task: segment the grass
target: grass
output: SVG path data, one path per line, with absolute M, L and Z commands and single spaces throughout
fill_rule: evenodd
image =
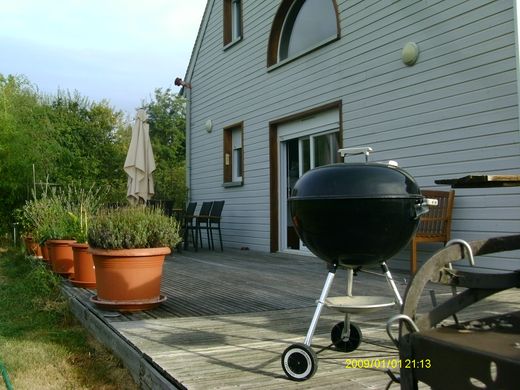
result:
M 1 250 L 0 257 L 0 360 L 5 366 L 14 389 L 138 389 L 128 371 L 122 366 L 121 362 L 91 336 L 87 332 L 72 315 L 60 290 L 60 279 L 48 269 L 42 261 L 26 257 L 17 250 Z M 0 390 L 5 386 L 0 375 Z

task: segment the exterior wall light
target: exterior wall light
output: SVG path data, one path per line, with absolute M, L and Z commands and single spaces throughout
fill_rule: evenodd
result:
M 211 133 L 213 126 L 213 124 L 211 120 L 209 118 L 205 123 L 205 128 L 208 133 Z
M 419 48 L 417 44 L 413 42 L 409 42 L 404 45 L 404 46 L 402 50 L 401 55 L 403 63 L 407 65 L 407 66 L 411 66 L 415 64 L 418 58 L 419 54 Z

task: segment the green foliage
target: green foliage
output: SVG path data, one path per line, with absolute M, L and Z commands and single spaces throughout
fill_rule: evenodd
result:
M 53 189 L 42 194 L 39 198 L 35 197 L 31 200 L 26 202 L 19 215 L 21 225 L 30 230 L 23 231 L 27 235 L 31 235 L 37 242 L 42 243 L 49 239 L 74 239 L 79 242 L 86 242 L 87 231 L 89 218 L 100 208 L 106 197 L 108 190 L 101 187 L 95 189 L 91 187 L 87 190 L 80 186 L 71 185 L 63 189 Z
M 152 146 L 156 163 L 156 169 L 154 173 L 155 193 L 155 199 L 174 200 L 175 206 L 181 208 L 185 206 L 187 192 L 185 174 L 185 155 L 186 151 L 185 130 L 186 103 L 184 98 L 174 94 L 169 88 L 165 90 L 156 89 L 154 100 L 146 106 Z
M 158 208 L 149 208 L 142 206 L 135 206 L 133 207 L 123 207 L 112 209 L 103 209 L 93 218 L 88 230 L 88 239 L 89 245 L 95 248 L 108 249 L 124 249 L 145 248 L 168 247 L 173 248 L 180 242 L 179 225 L 175 219 L 167 216 Z
M 0 355 L 7 368 L 14 388 L 19 389 L 55 388 L 70 389 L 137 389 L 130 376 L 118 360 L 94 340 L 74 318 L 67 305 L 67 301 L 61 293 L 61 278 L 49 270 L 43 262 L 22 256 L 11 251 L 0 252 Z M 4 384 L 0 377 L 0 388 Z
M 113 110 L 106 101 L 94 103 L 76 93 L 72 94 L 59 91 L 56 96 L 44 96 L 23 76 L 4 76 L 0 74 L 0 166 L 2 202 L 0 209 L 0 232 L 10 231 L 14 219 L 13 210 L 20 208 L 35 190 L 39 192 L 48 190 L 48 184 L 64 187 L 74 181 L 80 180 L 87 188 L 93 184 L 103 186 L 110 185 L 109 199 L 114 202 L 125 199 L 127 178 L 123 170 L 131 127 L 123 120 L 123 112 Z M 37 184 L 45 180 L 46 184 Z
M 16 220 L 24 224 L 24 231 L 31 231 L 30 221 L 12 211 L 22 208 L 27 200 L 35 193 L 39 199 L 52 187 L 65 189 L 70 183 L 81 182 L 83 188 L 110 188 L 105 201 L 112 203 L 126 202 L 127 178 L 123 168 L 131 136 L 131 126 L 123 117 L 123 113 L 110 107 L 107 101 L 91 102 L 77 92 L 58 91 L 55 96 L 44 96 L 23 76 L 4 76 L 0 74 L 0 166 L 2 202 L 0 206 L 0 234 L 12 231 L 12 223 Z M 169 90 L 156 89 L 153 101 L 145 106 L 149 119 L 151 140 L 157 167 L 154 176 L 156 200 L 174 200 L 175 206 L 181 208 L 185 206 L 187 190 L 185 179 L 185 100 Z M 81 211 L 73 212 L 71 218 L 81 220 Z
M 59 143 L 61 147 L 61 152 L 55 163 L 61 168 L 55 172 L 54 180 L 63 185 L 79 179 L 87 185 L 96 184 L 102 179 L 104 183 L 115 183 L 124 188 L 126 184 L 126 176 L 123 171 L 123 166 L 126 155 L 127 145 L 120 147 L 116 144 L 120 139 L 116 134 L 123 131 L 130 131 L 128 125 L 123 123 L 123 112 L 111 109 L 107 102 L 103 100 L 99 103 L 91 102 L 77 93 L 72 94 L 59 91 L 56 97 L 52 100 L 49 118 L 55 131 L 59 136 Z
M 63 207 L 66 211 L 68 215 L 69 222 L 72 227 L 72 236 L 78 243 L 86 243 L 89 221 L 97 212 L 103 204 L 109 192 L 109 187 L 102 187 L 94 188 L 93 186 L 86 190 L 83 188 L 72 185 L 67 187 L 67 191 L 62 191 L 59 196 Z
M 174 207 L 183 209 L 186 204 L 187 188 L 185 184 L 186 182 L 186 170 L 185 161 L 175 164 L 171 164 L 172 166 L 167 169 L 157 169 L 154 173 L 155 195 L 154 199 L 161 200 L 174 200 Z
M 169 88 L 163 91 L 161 88 L 155 90 L 155 100 L 145 106 L 148 116 L 148 122 L 150 126 L 150 135 L 154 148 L 154 153 L 157 158 L 166 160 L 179 162 L 184 160 L 185 156 L 185 125 L 186 103 L 184 98 L 172 92 Z
M 26 203 L 23 209 L 25 217 L 32 222 L 33 230 L 31 233 L 33 237 L 37 242 L 42 243 L 50 239 L 73 239 L 74 231 L 74 224 L 68 213 L 68 212 L 59 195 L 54 192 L 49 195 L 45 194 L 40 198 Z
M 2 179 L 0 183 L 0 193 L 2 193 L 2 205 L 0 209 L 0 229 L 5 231 L 13 220 L 12 210 L 19 207 L 29 197 L 32 186 L 33 165 L 40 172 L 46 171 L 52 173 L 56 158 L 59 154 L 60 147 L 53 129 L 48 120 L 48 107 L 43 104 L 36 88 L 28 82 L 25 78 L 12 76 L 4 77 L 0 73 L 0 175 Z
M 6 278 L 0 285 L 0 308 L 0 323 L 13 325 L 9 326 L 1 326 L 0 333 L 4 336 L 22 335 L 37 323 L 51 327 L 59 325 L 58 317 L 64 314 L 66 310 L 66 305 L 60 293 L 60 284 L 59 277 L 47 270 L 42 262 L 20 256 L 14 256 L 12 254 L 8 256 L 2 255 L 2 272 Z M 51 298 L 55 303 L 55 313 L 51 313 L 40 308 L 38 315 L 34 316 L 33 312 L 42 302 L 43 297 Z M 24 322 L 22 318 L 15 322 L 10 316 L 15 310 L 17 317 L 24 316 L 30 316 Z

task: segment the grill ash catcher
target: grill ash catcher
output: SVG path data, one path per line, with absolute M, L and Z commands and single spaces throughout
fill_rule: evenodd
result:
M 420 216 L 428 211 L 428 206 L 436 203 L 424 198 L 414 178 L 392 161 L 385 163 L 368 162 L 368 157 L 372 149 L 368 147 L 339 149 L 346 162 L 318 167 L 305 173 L 294 186 L 289 202 L 293 223 L 300 238 L 312 253 L 328 264 L 328 273 L 304 342 L 291 345 L 283 352 L 281 360 L 284 372 L 292 380 L 303 381 L 313 376 L 317 369 L 317 357 L 311 346 L 317 324 L 324 306 L 344 313 L 344 320 L 336 324 L 331 331 L 331 340 L 336 349 L 345 352 L 355 351 L 362 341 L 362 330 L 350 320 L 351 314 L 371 311 L 402 304 L 402 300 L 386 262 L 407 244 L 417 228 Z M 376 296 L 352 296 L 353 273 L 365 266 L 380 264 L 395 298 Z M 347 271 L 346 296 L 328 297 L 338 267 Z M 365 154 L 365 163 L 347 163 L 347 156 Z

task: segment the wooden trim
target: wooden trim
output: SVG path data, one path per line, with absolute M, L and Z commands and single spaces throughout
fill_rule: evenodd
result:
M 278 52 L 280 37 L 283 26 L 284 21 L 289 10 L 290 10 L 291 6 L 295 0 L 283 0 L 276 14 L 272 25 L 269 39 L 268 43 L 267 64 L 268 67 L 273 65 L 277 63 L 278 59 Z
M 283 0 L 273 20 L 273 21 L 268 42 L 267 59 L 267 66 L 268 68 L 278 63 L 278 55 L 280 39 L 285 20 L 289 11 L 296 0 Z M 338 9 L 337 0 L 332 0 L 336 15 L 337 27 L 337 35 L 336 39 L 332 39 L 323 45 L 320 45 L 293 58 L 288 61 L 298 58 L 323 46 L 340 38 L 341 36 L 339 7 Z
M 270 163 L 269 167 L 270 179 L 270 251 L 275 252 L 279 251 L 279 184 L 279 171 L 278 134 L 278 125 L 303 118 L 313 114 L 334 109 L 338 109 L 339 119 L 339 126 L 340 138 L 339 136 L 340 147 L 343 147 L 343 125 L 342 100 L 332 102 L 278 119 L 274 120 L 269 123 L 269 159 Z
M 337 31 L 337 39 L 340 39 L 341 37 L 341 31 L 340 18 L 340 14 L 338 5 L 336 0 L 333 0 L 333 4 L 335 11 L 336 15 Z
M 244 129 L 243 122 L 241 122 L 241 147 L 242 151 L 241 156 L 241 175 L 242 181 L 241 179 L 242 184 L 244 182 L 245 172 L 245 164 L 244 166 L 245 161 L 244 156 L 245 152 L 244 143 Z
M 244 23 L 243 10 L 244 5 L 242 0 L 240 3 L 240 36 L 238 40 L 236 41 L 238 41 L 242 40 L 244 33 L 244 26 L 243 21 Z
M 232 132 L 236 129 L 240 129 L 241 133 L 242 150 L 242 154 L 241 158 L 242 162 L 242 184 L 244 180 L 244 173 L 245 169 L 244 162 L 244 122 L 242 121 L 237 123 L 227 126 L 223 128 L 223 183 L 234 183 L 233 181 L 232 148 Z M 227 160 L 230 163 L 226 164 Z M 226 158 L 226 154 L 228 155 Z
M 277 119 L 271 121 L 269 125 L 275 125 L 277 126 L 284 123 L 290 122 L 304 118 L 311 115 L 336 108 L 340 111 L 340 119 L 342 119 L 342 100 L 338 100 L 326 104 L 308 109 L 304 111 L 293 114 Z M 340 126 L 342 125 L 340 122 Z
M 279 248 L 279 200 L 278 191 L 279 193 L 278 178 L 279 167 L 278 160 L 278 147 L 277 136 L 278 126 L 274 123 L 269 124 L 269 139 L 270 183 L 270 248 L 271 252 L 278 252 Z
M 223 134 L 224 141 L 223 142 L 224 147 L 223 148 L 223 183 L 232 182 L 232 166 L 231 162 L 232 154 L 232 129 L 224 129 Z
M 225 49 L 226 49 L 242 39 L 243 33 L 243 3 L 244 2 L 240 1 L 240 13 L 239 17 L 240 27 L 240 36 L 233 42 L 233 36 L 232 32 L 233 28 L 232 7 L 232 0 L 223 0 L 223 44 Z
M 223 42 L 224 46 L 228 45 L 232 40 L 232 19 L 231 4 L 231 0 L 223 0 Z

